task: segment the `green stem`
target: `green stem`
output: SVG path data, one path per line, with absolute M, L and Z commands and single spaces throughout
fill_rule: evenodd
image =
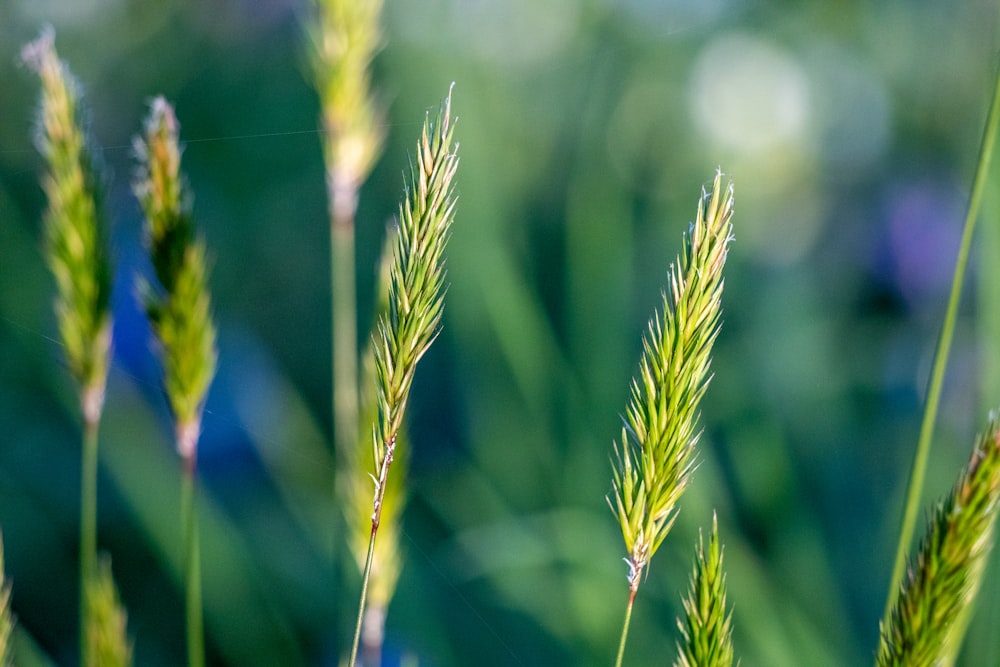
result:
M 377 525 L 373 525 L 370 537 L 364 572 L 354 635 L 351 654 L 348 666 L 355 667 L 356 663 L 365 609 L 367 594 L 367 590 L 374 558 L 374 554 L 375 540 L 377 532 Z
M 620 667 L 623 663 L 623 658 L 627 639 L 629 631 L 631 617 L 637 590 L 637 588 L 631 587 L 629 597 L 626 609 L 624 621 L 616 660 L 615 667 Z
M 380 523 L 385 491 L 390 467 L 393 461 L 396 443 L 396 435 L 392 435 L 386 444 L 385 454 L 378 468 L 379 475 L 376 484 L 369 542 L 364 571 L 355 630 L 349 667 L 355 667 L 364 617 L 368 587 L 374 558 L 375 541 Z
M 81 481 L 80 557 L 80 637 L 81 665 L 88 666 L 90 657 L 89 642 L 89 632 L 90 610 L 88 592 L 96 571 L 98 440 L 98 418 L 85 417 L 82 444 Z
M 903 576 L 920 505 L 931 440 L 933 434 L 947 362 L 956 323 L 958 308 L 971 247 L 972 238 L 979 212 L 1000 116 L 1000 67 L 995 76 L 994 94 L 981 144 L 958 256 L 956 261 L 946 313 L 935 356 L 916 453 L 908 485 L 907 499 L 890 587 L 883 619 L 884 626 L 888 627 L 892 611 Z
M 199 536 L 195 506 L 195 494 L 196 470 L 194 453 L 184 458 L 184 467 L 181 484 L 181 516 L 184 541 L 185 608 L 186 616 L 186 634 L 188 661 L 188 667 L 204 667 L 205 663 L 202 610 Z
M 357 445 L 356 439 L 359 420 L 356 281 L 355 254 L 355 230 L 354 217 L 356 209 L 357 191 L 344 183 L 333 174 L 328 183 L 331 242 L 331 278 L 333 433 L 335 458 L 339 467 L 348 461 L 348 455 Z M 369 566 L 366 570 L 352 655 L 351 666 L 355 663 L 360 627 L 360 616 L 363 612 L 372 553 L 370 546 L 369 553 Z M 371 540 L 373 546 L 374 529 Z
M 1000 356 L 995 353 L 994 347 L 995 341 L 1000 340 L 1000 225 L 996 224 L 1000 217 L 1000 190 L 995 178 L 991 183 L 991 188 L 986 194 L 983 206 L 983 218 L 993 222 L 982 227 L 980 239 L 977 290 L 978 336 L 981 349 L 994 351 L 985 354 L 980 367 L 980 414 L 986 414 L 995 407 L 1000 393 Z M 994 575 L 985 577 L 979 597 L 981 607 L 986 607 L 976 616 L 974 629 L 970 629 L 970 645 L 974 644 L 974 651 L 965 655 L 970 664 L 1000 665 L 1000 645 L 995 640 L 995 628 L 1000 627 L 1000 579 Z M 995 573 L 1000 566 L 1000 550 L 993 549 L 990 559 L 992 563 L 986 567 Z
M 335 451 L 344 452 L 355 446 L 358 425 L 357 322 L 356 301 L 354 207 L 333 203 L 331 207 L 331 284 L 333 379 L 333 408 Z M 348 195 L 331 193 L 331 197 L 344 198 Z

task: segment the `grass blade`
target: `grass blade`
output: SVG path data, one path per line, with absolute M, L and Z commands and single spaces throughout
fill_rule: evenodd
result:
M 972 241 L 985 187 L 1000 118 L 1000 66 L 996 71 L 993 97 L 981 143 L 958 255 L 953 275 L 948 303 L 935 355 L 916 452 L 908 484 L 907 497 L 893 571 L 882 624 L 888 624 L 896 593 L 903 578 L 906 558 L 909 551 L 920 505 L 930 448 L 949 354 L 957 320 L 958 312 Z

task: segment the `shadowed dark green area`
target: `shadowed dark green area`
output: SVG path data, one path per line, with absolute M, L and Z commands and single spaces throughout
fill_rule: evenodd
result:
M 992 3 L 869 5 L 809 2 L 792 9 L 736 2 L 472 2 L 433 0 L 387 6 L 386 43 L 374 66 L 388 109 L 385 153 L 363 189 L 357 219 L 359 340 L 367 341 L 376 263 L 387 222 L 396 214 L 408 152 L 452 80 L 461 154 L 457 216 L 448 247 L 445 328 L 416 373 L 409 413 L 412 497 L 404 520 L 406 563 L 387 623 L 386 664 L 414 654 L 425 665 L 592 665 L 612 661 L 627 587 L 620 534 L 604 497 L 611 489 L 610 451 L 641 351 L 641 338 L 700 192 L 720 165 L 736 184 L 734 229 L 711 385 L 702 404 L 699 462 L 676 522 L 637 597 L 625 664 L 672 655 L 697 532 L 718 511 L 737 655 L 742 665 L 869 664 L 873 659 L 929 366 L 941 320 L 995 65 L 1000 20 Z M 16 55 L 51 22 L 60 52 L 85 87 L 92 126 L 111 177 L 106 198 L 115 249 L 115 350 L 101 435 L 99 547 L 110 552 L 140 666 L 183 663 L 179 466 L 149 332 L 133 289 L 135 271 L 152 276 L 142 252 L 140 209 L 129 188 L 134 166 L 131 143 L 154 94 L 175 102 L 198 225 L 206 239 L 219 341 L 219 370 L 207 403 L 200 452 L 204 603 L 209 662 L 216 665 L 335 665 L 347 645 L 358 589 L 354 563 L 338 561 L 344 536 L 333 534 L 328 234 L 318 113 L 300 21 L 306 2 L 21 2 L 0 3 L 0 520 L 17 624 L 59 665 L 75 661 L 79 450 L 76 401 L 52 314 L 54 284 L 42 259 L 40 160 L 31 144 L 38 83 Z M 945 385 L 926 494 L 929 501 L 950 489 L 997 394 L 997 182 L 993 177 Z M 990 567 L 961 665 L 996 664 L 997 573 Z

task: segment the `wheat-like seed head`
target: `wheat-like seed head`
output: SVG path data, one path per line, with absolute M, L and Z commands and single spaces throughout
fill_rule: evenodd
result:
M 90 140 L 85 131 L 78 84 L 55 51 L 53 30 L 47 28 L 38 39 L 24 47 L 21 58 L 41 77 L 42 90 L 36 145 L 48 164 L 43 186 L 49 202 L 45 216 L 46 258 L 57 284 L 56 317 L 69 368 L 80 387 L 82 409 L 87 423 L 97 423 L 102 409 L 111 348 L 112 322 L 110 303 L 112 273 L 101 211 L 101 184 Z
M 389 310 L 380 319 L 374 341 L 376 373 L 378 380 L 378 396 L 379 422 L 373 438 L 375 461 L 380 464 L 391 454 L 401 423 L 417 363 L 432 343 L 438 332 L 444 305 L 444 253 L 455 212 L 453 181 L 459 158 L 452 148 L 454 125 L 451 115 L 451 98 L 450 93 L 435 121 L 426 119 L 414 162 L 410 165 L 410 179 L 400 209 L 399 233 L 389 280 Z
M 910 566 L 892 611 L 889 627 L 882 626 L 876 665 L 880 667 L 915 667 L 953 664 L 959 650 L 967 619 L 979 589 L 989 553 L 994 541 L 994 533 L 1000 498 L 1000 421 L 994 415 L 986 432 L 977 438 L 970 462 L 946 500 L 936 506 L 915 560 Z
M 324 148 L 328 172 L 327 177 L 335 221 L 352 220 L 357 201 L 357 192 L 378 157 L 384 138 L 382 113 L 371 92 L 370 63 L 382 45 L 380 26 L 382 0 L 315 0 L 317 17 L 310 29 L 312 40 L 312 63 L 315 85 L 320 97 L 322 120 L 325 133 Z
M 717 519 L 713 513 L 712 531 L 706 553 L 700 530 L 698 547 L 688 595 L 683 601 L 685 618 L 676 620 L 684 641 L 678 643 L 678 657 L 674 667 L 730 667 L 734 660 L 731 611 L 727 609 L 726 596 L 726 579 L 723 569 L 723 551 L 719 541 Z
M 716 175 L 712 191 L 699 200 L 697 219 L 684 236 L 683 252 L 670 267 L 662 314 L 654 315 L 649 324 L 638 376 L 634 378 L 620 444 L 614 445 L 612 508 L 619 520 L 626 546 L 630 588 L 635 592 L 645 566 L 671 528 L 677 514 L 677 502 L 686 487 L 692 469 L 694 448 L 697 442 L 698 405 L 710 379 L 709 374 L 711 347 L 718 333 L 723 283 L 722 272 L 732 234 L 733 191 L 731 182 L 723 188 L 721 170 Z
M 393 460 L 407 455 L 401 427 L 417 364 L 439 333 L 444 301 L 444 253 L 455 212 L 453 178 L 458 165 L 457 144 L 452 148 L 454 124 L 451 115 L 451 91 L 433 123 L 426 118 L 400 209 L 399 223 L 392 260 L 383 286 L 387 288 L 387 308 L 379 317 L 372 340 L 371 364 L 374 368 L 376 417 L 371 434 L 373 471 L 368 474 L 375 486 L 371 507 L 369 540 L 359 616 L 351 657 L 354 665 L 363 618 L 367 645 L 380 646 L 386 608 L 397 578 L 400 559 L 398 542 L 399 516 L 405 497 L 399 475 L 388 475 Z M 376 540 L 383 518 L 387 520 L 390 539 L 386 549 L 378 553 Z M 373 585 L 371 604 L 365 609 L 365 595 L 371 581 Z M 359 461 L 360 454 L 348 458 Z
M 89 612 L 87 620 L 87 630 L 89 637 L 88 648 L 89 654 L 83 664 L 104 667 L 127 667 L 132 664 L 132 646 L 127 635 L 127 615 L 119 597 L 112 575 L 110 559 L 106 557 L 101 559 L 96 572 L 87 585 L 87 601 Z
M 180 149 L 178 145 L 178 124 L 173 109 L 165 99 L 159 97 L 153 100 L 143 136 L 134 141 L 140 164 L 134 189 L 146 216 L 146 233 L 150 256 L 159 286 L 155 288 L 149 281 L 140 281 L 139 289 L 159 345 L 163 363 L 165 390 L 176 421 L 178 448 L 186 459 L 193 457 L 199 432 L 204 401 L 215 372 L 217 355 L 215 343 L 216 333 L 211 314 L 211 302 L 207 284 L 207 270 L 204 244 L 196 235 L 190 209 L 190 196 L 180 170 Z

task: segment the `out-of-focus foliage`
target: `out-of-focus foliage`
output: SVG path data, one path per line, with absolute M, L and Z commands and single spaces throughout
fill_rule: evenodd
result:
M 873 659 L 928 366 L 943 309 L 1000 39 L 996 3 L 806 3 L 791 7 L 731 2 L 429 0 L 388 4 L 375 84 L 388 95 L 385 154 L 362 190 L 358 218 L 358 303 L 369 305 L 385 222 L 394 215 L 408 153 L 425 114 L 453 80 L 462 156 L 458 213 L 448 251 L 448 290 L 443 332 L 417 372 L 409 415 L 411 500 L 404 519 L 405 565 L 386 625 L 386 661 L 410 653 L 429 665 L 606 665 L 613 655 L 628 587 L 618 527 L 604 500 L 611 487 L 609 453 L 640 355 L 642 333 L 692 215 L 690 203 L 719 164 L 738 186 L 734 228 L 713 379 L 702 406 L 702 453 L 675 525 L 637 598 L 627 657 L 658 656 L 674 647 L 693 543 L 716 507 L 724 542 L 735 651 L 742 665 L 865 664 Z M 219 332 L 218 374 L 206 404 L 201 445 L 205 616 L 210 662 L 221 665 L 334 664 L 346 645 L 358 591 L 351 564 L 336 563 L 331 461 L 328 230 L 318 109 L 301 18 L 305 2 L 133 3 L 117 0 L 0 2 L 0 518 L 18 633 L 27 632 L 59 664 L 71 663 L 76 641 L 76 546 L 79 453 L 73 392 L 51 309 L 54 287 L 42 257 L 40 162 L 30 142 L 37 86 L 16 55 L 49 22 L 88 97 L 93 132 L 111 176 L 106 200 L 116 257 L 114 352 L 101 434 L 100 547 L 112 553 L 138 665 L 171 665 L 183 662 L 179 479 L 159 373 L 133 287 L 142 252 L 140 207 L 130 192 L 133 137 L 154 94 L 170 97 L 185 130 L 184 162 L 213 265 L 211 286 Z M 999 402 L 995 299 L 969 300 L 960 321 L 930 467 L 927 498 L 943 496 L 960 470 L 987 406 Z M 975 289 L 984 296 L 997 290 L 997 178 L 978 244 Z M 977 618 L 959 664 L 995 664 L 995 634 Z M 987 569 L 978 615 L 999 619 L 996 568 Z M 363 337 L 372 314 L 359 314 Z

